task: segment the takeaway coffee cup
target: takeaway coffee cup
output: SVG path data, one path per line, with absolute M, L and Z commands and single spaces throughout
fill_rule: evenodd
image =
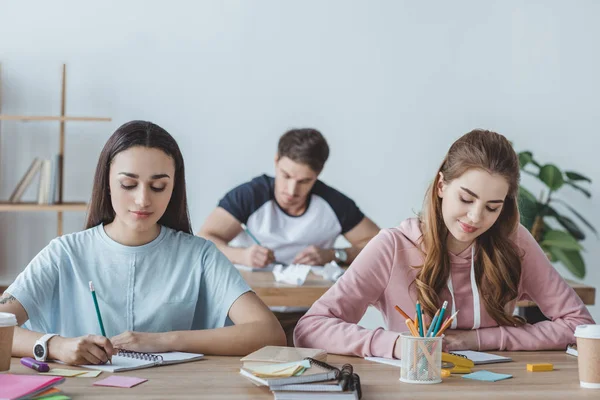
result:
M 600 389 L 600 325 L 581 325 L 576 327 L 575 336 L 577 341 L 578 361 L 578 368 L 579 372 L 580 386 L 584 388 L 596 389 Z
M 17 324 L 16 316 L 11 313 L 6 313 L 0 312 L 0 371 L 8 371 L 10 368 L 14 330 L 14 328 Z

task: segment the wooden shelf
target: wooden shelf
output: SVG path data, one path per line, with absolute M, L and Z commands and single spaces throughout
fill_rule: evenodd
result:
M 0 203 L 0 212 L 18 212 L 41 211 L 53 211 L 57 212 L 68 211 L 87 211 L 87 203 L 83 202 L 69 202 L 71 203 L 51 204 L 23 203 Z
M 108 122 L 112 120 L 111 118 L 99 117 L 81 117 L 59 116 L 38 116 L 0 115 L 0 120 L 30 121 L 62 121 L 60 122 L 69 121 L 101 121 Z

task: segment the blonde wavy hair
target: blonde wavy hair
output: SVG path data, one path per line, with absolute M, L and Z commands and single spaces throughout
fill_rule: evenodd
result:
M 517 199 L 520 176 L 518 157 L 509 141 L 503 136 L 497 133 L 485 130 L 473 130 L 455 141 L 450 148 L 427 191 L 420 219 L 423 235 L 421 239 L 425 254 L 424 265 L 415 267 L 419 269 L 415 282 L 418 297 L 427 315 L 431 317 L 440 306 L 438 294 L 446 286 L 450 272 L 450 262 L 447 246 L 447 236 L 449 232 L 442 217 L 442 200 L 438 195 L 436 188 L 441 171 L 446 184 L 472 169 L 478 169 L 504 177 L 510 186 L 500 214 L 493 226 L 476 239 L 475 264 L 475 277 L 482 301 L 489 315 L 500 325 L 522 326 L 526 321 L 517 316 L 513 316 L 508 306 L 510 302 L 517 298 L 519 281 L 521 276 L 521 258 L 518 247 L 510 238 L 519 226 L 519 215 Z

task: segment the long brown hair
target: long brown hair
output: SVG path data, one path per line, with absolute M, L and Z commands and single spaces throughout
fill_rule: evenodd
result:
M 107 141 L 100 155 L 95 174 L 91 199 L 86 220 L 85 229 L 91 228 L 102 223 L 107 224 L 113 221 L 115 217 L 115 212 L 111 203 L 109 188 L 109 175 L 111 162 L 117 154 L 132 147 L 137 146 L 159 149 L 172 158 L 175 165 L 175 174 L 173 191 L 165 212 L 157 223 L 181 232 L 193 234 L 189 217 L 186 193 L 185 172 L 183 157 L 175 139 L 165 130 L 157 125 L 146 121 L 131 121 L 120 126 Z
M 519 216 L 517 198 L 520 175 L 518 158 L 509 141 L 503 136 L 497 133 L 485 130 L 473 130 L 460 138 L 452 144 L 425 196 L 423 211 L 420 216 L 425 257 L 424 263 L 420 268 L 415 281 L 419 300 L 428 316 L 433 316 L 440 303 L 438 295 L 446 285 L 450 274 L 450 261 L 446 242 L 449 232 L 444 222 L 442 212 L 442 200 L 438 195 L 437 184 L 441 171 L 446 184 L 472 169 L 480 169 L 504 177 L 510 186 L 500 214 L 495 224 L 476 239 L 475 266 L 475 277 L 482 301 L 489 315 L 500 325 L 520 326 L 524 323 L 523 319 L 513 316 L 507 308 L 508 303 L 516 299 L 521 275 L 521 261 L 519 250 L 510 237 L 519 226 Z

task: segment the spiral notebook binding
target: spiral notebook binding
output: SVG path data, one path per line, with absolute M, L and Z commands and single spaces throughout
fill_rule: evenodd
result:
M 311 365 L 317 365 L 325 369 L 329 370 L 336 371 L 335 379 L 338 380 L 343 391 L 347 390 L 352 391 L 356 390 L 359 399 L 363 398 L 362 397 L 362 392 L 361 388 L 360 379 L 358 375 L 353 372 L 353 366 L 350 364 L 344 364 L 341 369 L 340 369 L 325 362 L 321 361 L 308 357 L 304 359 L 309 361 Z
M 157 355 L 149 353 L 133 351 L 131 350 L 119 349 L 118 354 L 116 355 L 124 357 L 148 361 L 152 361 L 158 364 L 163 363 L 163 358 L 161 355 Z

